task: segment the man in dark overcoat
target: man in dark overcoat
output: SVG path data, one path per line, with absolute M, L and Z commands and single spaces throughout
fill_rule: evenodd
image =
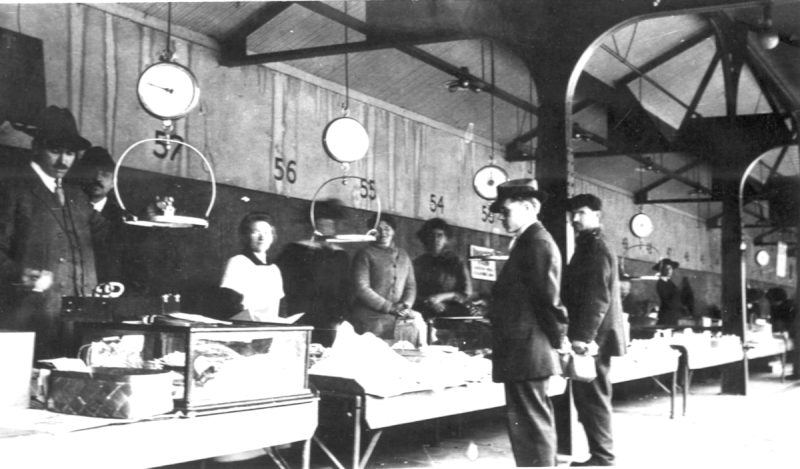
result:
M 492 300 L 489 314 L 493 335 L 493 380 L 505 384 L 508 429 L 516 464 L 521 467 L 547 467 L 556 465 L 557 443 L 552 405 L 547 393 L 549 378 L 562 372 L 557 352 L 566 346 L 567 312 L 560 299 L 562 256 L 552 237 L 538 220 L 538 214 L 546 197 L 533 179 L 517 179 L 498 185 L 498 197 L 491 207 L 492 211 L 500 214 L 505 230 L 514 235 L 507 259 L 492 290 Z
M 575 252 L 565 270 L 563 296 L 570 318 L 569 338 L 574 353 L 595 355 L 597 378 L 590 382 L 576 381 L 572 383 L 575 406 L 586 433 L 591 457 L 586 462 L 573 462 L 572 466 L 614 466 L 612 431 L 612 386 L 609 375 L 611 357 L 624 355 L 626 348 L 622 311 L 617 258 L 603 231 L 600 221 L 602 201 L 592 194 L 581 194 L 569 199 L 568 203 L 572 224 L 577 234 Z
M 63 356 L 60 334 L 61 323 L 60 318 L 62 296 L 90 296 L 96 283 L 95 268 L 91 235 L 91 226 L 99 221 L 87 197 L 78 186 L 64 183 L 63 178 L 82 152 L 91 146 L 89 141 L 80 136 L 74 118 L 68 109 L 48 106 L 37 127 L 26 130 L 33 136 L 31 160 L 5 170 L 0 179 L 0 328 L 36 331 L 35 359 Z

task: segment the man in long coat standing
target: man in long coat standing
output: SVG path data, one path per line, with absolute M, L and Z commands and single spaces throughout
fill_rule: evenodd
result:
M 45 111 L 38 126 L 27 131 L 33 136 L 31 160 L 10 168 L 5 168 L 0 181 L 0 328 L 36 331 L 35 358 L 40 359 L 62 356 L 68 352 L 62 349 L 60 316 L 62 296 L 90 296 L 97 282 L 91 235 L 91 228 L 103 219 L 94 211 L 87 197 L 78 186 L 65 183 L 63 179 L 70 167 L 90 145 L 89 141 L 80 136 L 72 112 L 50 105 Z
M 591 458 L 584 462 L 574 462 L 571 466 L 614 466 L 612 431 L 612 386 L 609 375 L 611 357 L 624 355 L 626 348 L 619 284 L 618 262 L 614 251 L 604 234 L 600 221 L 602 201 L 592 194 L 580 194 L 567 201 L 573 226 L 577 234 L 575 251 L 565 271 L 564 282 L 564 301 L 568 309 L 570 319 L 569 338 L 574 353 L 595 355 L 597 377 L 591 382 L 573 381 L 573 393 L 578 417 L 586 432 Z
M 557 351 L 566 344 L 567 312 L 560 300 L 561 270 L 561 254 L 552 237 L 538 220 L 538 214 L 546 196 L 532 179 L 517 179 L 498 185 L 498 197 L 491 207 L 492 211 L 500 214 L 506 231 L 514 235 L 507 260 L 492 290 L 492 301 L 489 313 L 493 332 L 493 380 L 505 384 L 508 429 L 516 464 L 521 467 L 547 467 L 556 465 L 557 443 L 552 405 L 547 393 L 550 376 L 560 374 L 561 368 Z

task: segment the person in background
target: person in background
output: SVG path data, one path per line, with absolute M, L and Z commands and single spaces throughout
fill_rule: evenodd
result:
M 569 314 L 570 323 L 568 336 L 574 353 L 594 355 L 597 377 L 591 382 L 574 381 L 572 385 L 578 417 L 585 430 L 591 457 L 585 462 L 573 462 L 571 466 L 614 466 L 612 427 L 612 384 L 610 378 L 611 357 L 624 355 L 627 347 L 622 312 L 618 263 L 616 254 L 606 237 L 600 222 L 602 201 L 592 194 L 579 194 L 567 201 L 573 228 L 577 234 L 575 251 L 565 271 L 564 279 L 563 298 Z
M 657 325 L 676 326 L 679 320 L 683 315 L 683 308 L 680 290 L 672 280 L 672 276 L 680 264 L 668 258 L 662 259 L 653 266 L 653 270 L 659 272 L 659 279 L 656 285 L 656 290 L 660 300 Z
M 796 319 L 796 306 L 792 300 L 788 298 L 786 290 L 781 287 L 772 287 L 765 293 L 770 306 L 770 315 L 773 332 L 789 332 L 792 337 L 794 337 L 793 325 Z
M 329 348 L 334 341 L 336 329 L 349 309 L 350 286 L 349 277 L 350 261 L 347 252 L 336 244 L 327 242 L 326 238 L 337 234 L 337 223 L 346 217 L 340 201 L 335 199 L 316 202 L 314 214 L 317 232 L 311 239 L 288 244 L 275 261 L 283 276 L 288 315 L 305 313 L 298 323 L 313 326 L 312 341 Z
M 547 393 L 550 376 L 563 373 L 557 351 L 568 351 L 569 344 L 566 339 L 568 322 L 567 311 L 561 301 L 561 254 L 552 237 L 538 220 L 538 215 L 547 195 L 539 189 L 534 179 L 516 179 L 499 185 L 497 198 L 489 208 L 494 213 L 499 213 L 505 230 L 514 236 L 509 249 L 509 255 L 493 287 L 489 315 L 493 332 L 492 371 L 493 382 L 504 382 L 508 430 L 516 465 L 522 467 L 544 467 L 556 465 L 557 439 L 552 404 Z
M 233 314 L 233 319 L 267 322 L 280 316 L 280 304 L 284 294 L 282 276 L 278 266 L 268 263 L 267 252 L 276 239 L 274 223 L 270 215 L 265 212 L 251 212 L 243 217 L 238 230 L 242 244 L 242 252 L 227 261 L 220 286 L 226 311 Z
M 426 341 L 425 324 L 421 314 L 411 309 L 416 299 L 417 286 L 411 259 L 405 250 L 396 246 L 394 240 L 397 224 L 394 216 L 382 214 L 377 229 L 377 240 L 355 253 L 352 265 L 352 280 L 354 291 L 354 301 L 351 317 L 352 324 L 356 332 L 361 334 L 369 332 L 384 340 L 407 340 L 417 347 Z M 375 226 L 377 215 L 372 215 L 367 224 L 370 228 Z
M 760 319 L 762 314 L 760 301 L 764 298 L 764 290 L 757 288 L 749 287 L 746 288 L 745 297 L 747 313 L 747 324 L 752 325 L 755 323 L 756 319 Z
M 0 306 L 0 328 L 36 331 L 34 358 L 39 359 L 59 357 L 75 351 L 63 350 L 60 315 L 63 296 L 90 296 L 97 282 L 90 227 L 101 224 L 102 218 L 90 205 L 87 197 L 76 185 L 63 183 L 66 173 L 91 144 L 79 134 L 74 117 L 68 109 L 48 105 L 37 127 L 25 130 L 33 137 L 31 158 L 28 163 L 4 172 L 0 177 Z
M 101 214 L 106 222 L 101 229 L 93 230 L 92 236 L 98 282 L 103 283 L 114 281 L 123 282 L 123 260 L 125 248 L 129 245 L 131 240 L 124 237 L 123 211 L 116 202 L 108 196 L 114 188 L 114 175 L 115 163 L 106 148 L 94 146 L 86 151 L 70 172 L 69 179 L 74 179 L 88 197 L 94 209 Z
M 452 229 L 442 218 L 435 218 L 426 221 L 418 231 L 417 236 L 425 248 L 425 253 L 415 258 L 413 262 L 415 275 L 417 283 L 417 298 L 414 309 L 421 312 L 427 318 L 439 316 L 469 316 L 469 311 L 465 305 L 472 296 L 472 283 L 466 263 L 454 252 L 448 248 L 452 235 Z

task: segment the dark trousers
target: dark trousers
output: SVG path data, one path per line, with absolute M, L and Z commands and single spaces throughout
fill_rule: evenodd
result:
M 518 467 L 550 467 L 556 465 L 557 444 L 553 408 L 547 393 L 550 378 L 543 378 L 524 381 L 505 383 L 507 421 L 510 440 L 515 460 Z
M 614 462 L 612 431 L 612 384 L 609 377 L 610 365 L 610 357 L 602 357 L 598 355 L 595 359 L 597 374 L 597 378 L 590 383 L 573 381 L 573 396 L 579 419 L 585 430 L 588 442 L 589 450 L 593 458 L 599 458 L 612 463 Z

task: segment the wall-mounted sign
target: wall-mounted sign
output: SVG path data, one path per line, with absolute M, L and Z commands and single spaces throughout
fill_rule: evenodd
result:
M 787 244 L 779 240 L 777 244 L 776 275 L 779 277 L 785 277 L 787 268 Z
M 496 260 L 476 259 L 473 258 L 488 257 L 494 255 L 495 251 L 494 249 L 481 246 L 470 245 L 470 260 L 471 274 L 472 278 L 476 279 L 492 281 L 496 281 Z

